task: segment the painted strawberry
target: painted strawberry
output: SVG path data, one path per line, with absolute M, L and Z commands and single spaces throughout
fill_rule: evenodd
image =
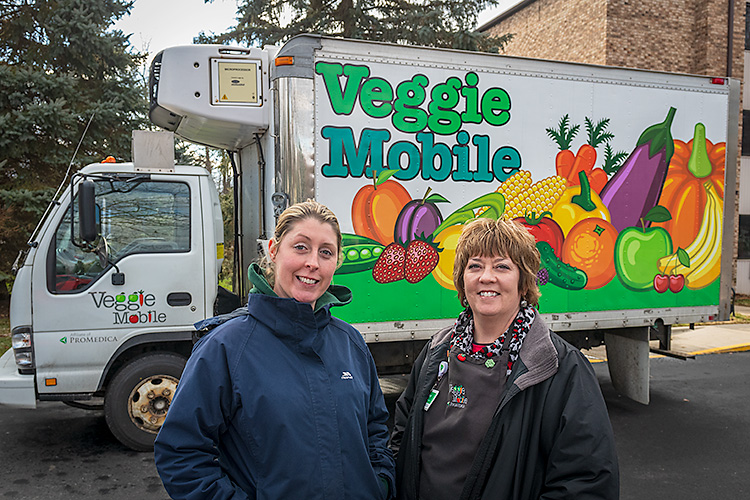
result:
M 425 240 L 412 240 L 406 248 L 405 277 L 409 283 L 417 283 L 431 273 L 433 269 L 437 266 L 439 258 L 437 250 Z
M 377 261 L 373 269 L 373 277 L 376 282 L 381 283 L 389 283 L 401 280 L 405 277 L 404 267 L 407 253 L 403 246 L 397 243 L 390 243 L 383 251 Z

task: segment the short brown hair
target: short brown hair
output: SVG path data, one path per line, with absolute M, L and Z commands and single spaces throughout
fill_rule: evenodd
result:
M 323 224 L 328 224 L 333 228 L 337 241 L 337 266 L 340 265 L 343 259 L 342 246 L 342 237 L 340 227 L 337 219 L 335 215 L 328 207 L 314 200 L 309 199 L 305 201 L 297 203 L 286 208 L 278 218 L 274 233 L 273 240 L 278 244 L 297 223 L 310 218 L 318 221 Z M 275 286 L 275 266 L 268 253 L 261 260 L 260 265 L 263 270 L 263 274 L 271 287 Z
M 536 277 L 540 267 L 540 254 L 537 248 L 534 236 L 521 224 L 512 220 L 477 218 L 465 224 L 457 244 L 453 272 L 453 280 L 460 302 L 465 305 L 465 297 L 464 272 L 470 258 L 477 256 L 487 257 L 500 256 L 509 258 L 519 269 L 520 274 L 519 283 L 519 291 L 524 299 L 530 304 L 537 307 L 540 295 Z

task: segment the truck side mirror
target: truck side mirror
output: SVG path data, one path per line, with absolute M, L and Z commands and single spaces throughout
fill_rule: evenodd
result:
M 79 229 L 79 234 L 81 239 L 89 243 L 95 241 L 98 235 L 98 230 L 96 222 L 95 185 L 93 181 L 89 180 L 85 180 L 80 184 L 78 196 L 80 224 Z

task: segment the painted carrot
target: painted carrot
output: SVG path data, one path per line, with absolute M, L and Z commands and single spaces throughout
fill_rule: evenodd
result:
M 575 155 L 570 149 L 566 149 L 557 153 L 555 162 L 557 175 L 563 178 L 567 179 L 572 169 L 576 159 Z
M 546 132 L 555 142 L 560 150 L 555 159 L 556 171 L 557 175 L 564 178 L 568 178 L 571 170 L 575 161 L 575 156 L 570 149 L 571 142 L 580 129 L 580 125 L 570 125 L 569 115 L 565 114 L 561 119 L 557 128 L 547 128 Z
M 608 177 L 605 171 L 601 168 L 594 168 L 589 175 L 590 188 L 598 194 L 601 191 L 608 180 Z
M 567 178 L 568 182 L 568 186 L 579 185 L 579 172 L 584 171 L 587 175 L 590 174 L 596 162 L 597 157 L 595 148 L 589 144 L 583 144 L 579 149 L 575 157 L 575 161 L 571 170 Z

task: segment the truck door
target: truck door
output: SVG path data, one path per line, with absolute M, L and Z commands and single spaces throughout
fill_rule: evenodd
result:
M 172 182 L 165 176 L 96 179 L 96 199 L 101 241 L 108 245 L 110 262 L 103 265 L 96 254 L 76 246 L 71 237 L 71 209 L 61 209 L 41 243 L 48 247 L 37 254 L 34 270 L 32 296 L 35 359 L 38 393 L 89 393 L 96 390 L 105 366 L 119 346 L 133 337 L 165 332 L 190 331 L 192 323 L 206 316 L 203 295 L 204 269 L 199 184 L 196 177 L 186 176 Z M 77 198 L 73 201 L 74 233 L 78 227 Z M 112 278 L 117 271 L 124 277 L 124 284 Z

